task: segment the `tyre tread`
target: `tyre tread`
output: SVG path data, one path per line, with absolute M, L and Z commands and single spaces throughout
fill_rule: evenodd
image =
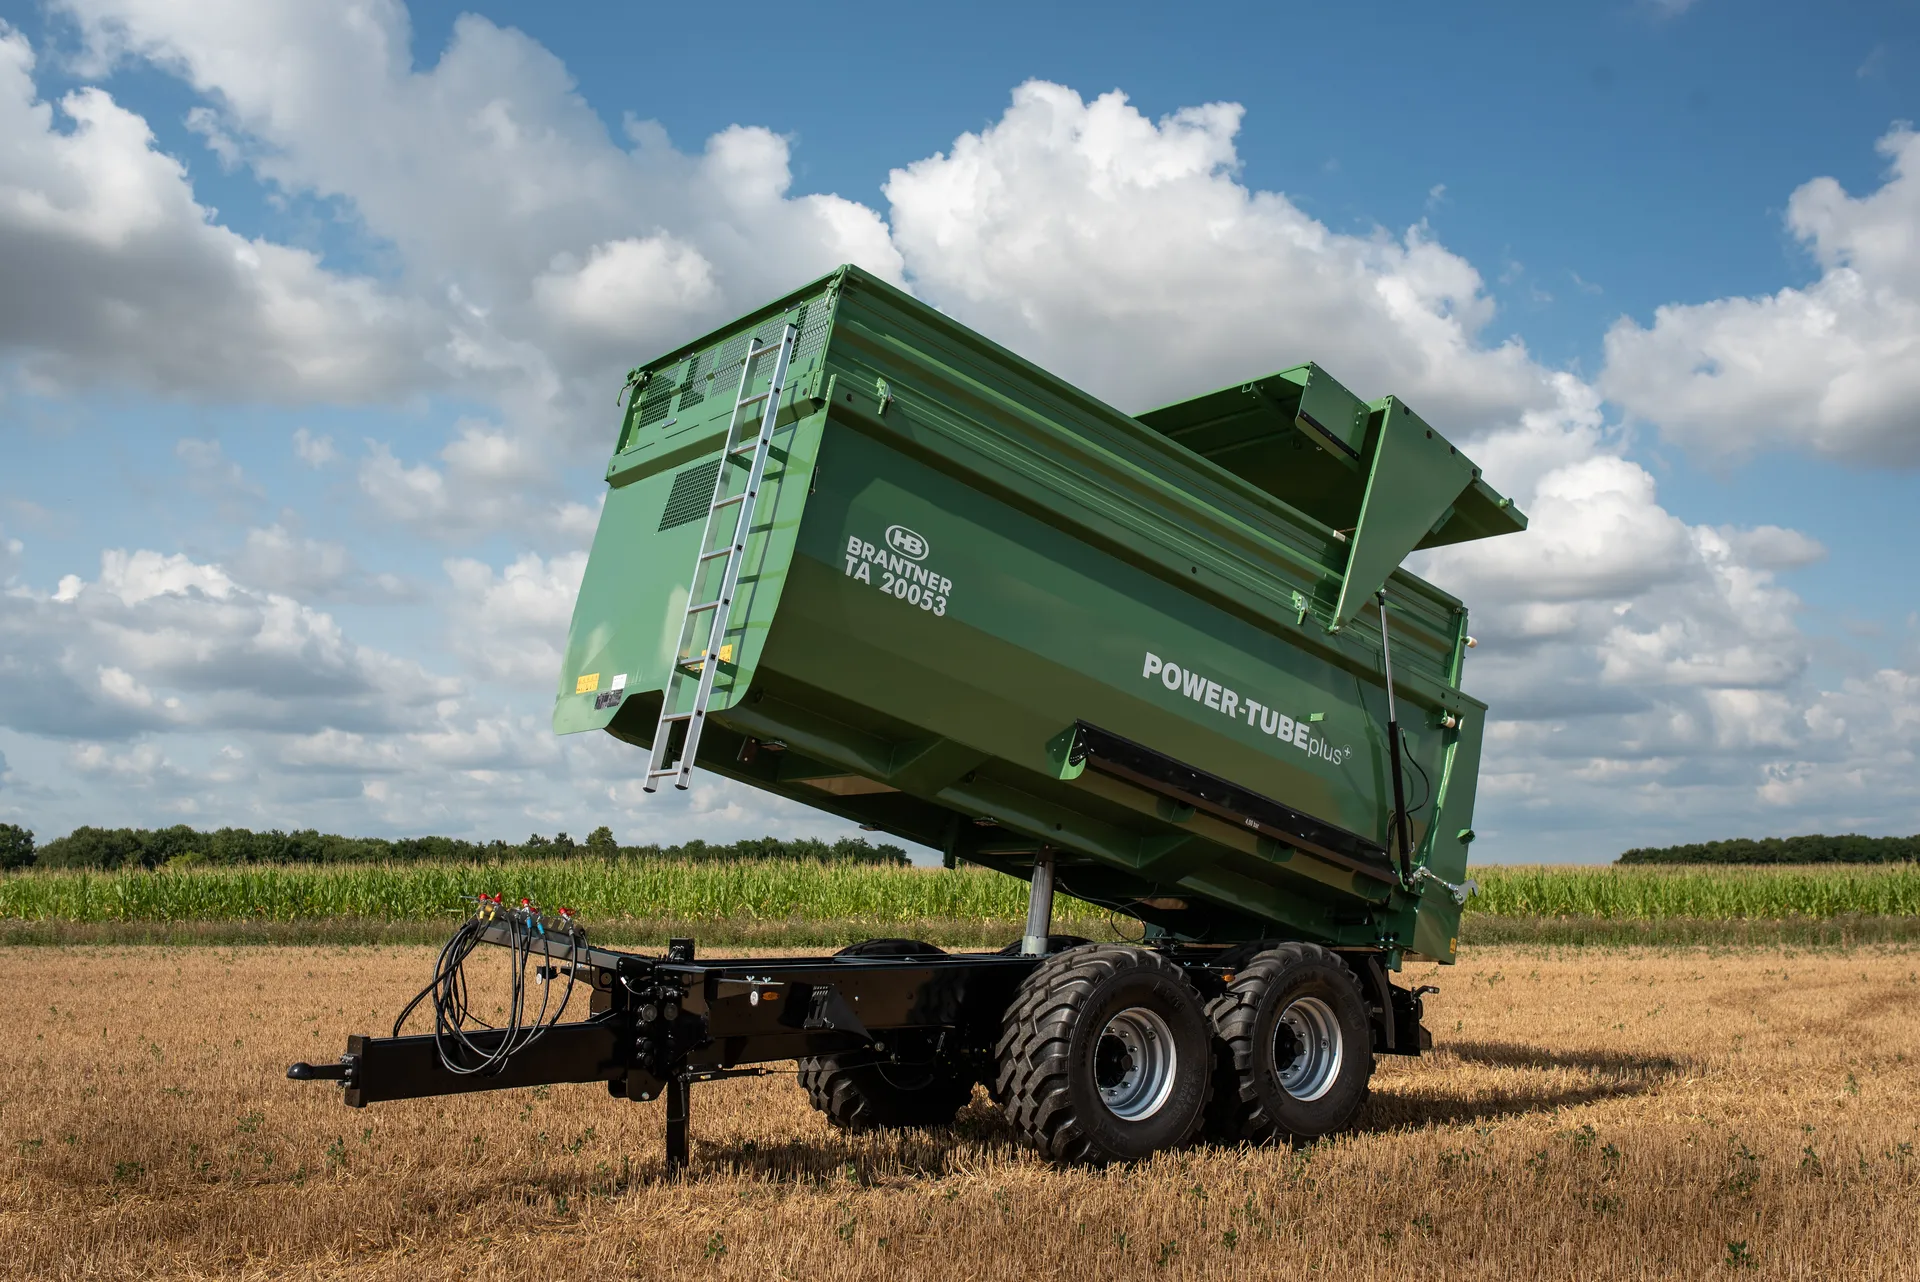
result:
M 1161 955 L 1127 945 L 1087 944 L 1051 955 L 1027 977 L 1004 1017 L 1002 1034 L 995 1045 L 996 1093 L 1013 1128 L 1049 1160 L 1065 1163 L 1099 1160 L 1075 1113 L 1070 1094 L 1068 1052 L 1075 1015 L 1091 991 L 1123 969 L 1151 970 L 1184 986 L 1189 982 L 1180 967 Z M 1210 1090 L 1212 1073 L 1205 1075 Z
M 1205 1123 L 1205 1133 L 1215 1142 L 1263 1144 L 1286 1135 L 1261 1102 L 1253 1079 L 1254 1035 L 1262 991 L 1280 975 L 1306 962 L 1325 962 L 1347 977 L 1365 1010 L 1365 995 L 1358 979 L 1334 951 L 1312 943 L 1288 942 L 1262 952 L 1241 968 L 1224 992 L 1207 1004 L 1206 1012 L 1216 1038 L 1215 1081 Z
M 809 1101 L 834 1127 L 855 1132 L 883 1129 L 946 1125 L 972 1098 L 972 1078 L 956 1072 L 940 1076 L 923 1088 L 906 1092 L 891 1088 L 881 1076 L 878 1063 L 858 1061 L 862 1053 L 804 1057 L 799 1062 L 798 1080 L 809 1096 Z

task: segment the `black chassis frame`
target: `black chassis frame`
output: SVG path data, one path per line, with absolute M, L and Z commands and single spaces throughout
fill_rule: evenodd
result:
M 289 1078 L 340 1080 L 351 1108 L 388 1101 L 551 1084 L 604 1082 L 613 1097 L 642 1101 L 667 1096 L 666 1156 L 670 1168 L 685 1165 L 688 1154 L 689 1087 L 693 1082 L 764 1073 L 766 1063 L 863 1049 L 898 1062 L 923 1062 L 928 1056 L 971 1062 L 981 1081 L 990 1076 L 992 1049 L 1017 988 L 1045 958 L 1012 951 L 952 954 L 909 940 L 873 940 L 830 956 L 698 960 L 692 939 L 673 939 L 663 958 L 555 941 L 546 947 L 541 974 L 551 983 L 568 976 L 591 991 L 589 1018 L 553 1025 L 493 1073 L 459 1074 L 445 1067 L 435 1035 L 349 1036 L 347 1050 L 334 1065 L 291 1065 Z M 1367 993 L 1375 1053 L 1418 1055 L 1432 1043 L 1421 1021 L 1423 992 L 1391 985 L 1378 950 L 1339 950 Z M 1207 999 L 1219 994 L 1237 968 L 1276 940 L 1224 948 L 1162 947 Z M 482 1029 L 465 1035 L 481 1051 L 495 1047 L 506 1032 Z M 510 927 L 497 923 L 483 927 L 483 942 L 509 946 Z M 1057 935 L 1049 941 L 1054 950 L 1086 941 Z

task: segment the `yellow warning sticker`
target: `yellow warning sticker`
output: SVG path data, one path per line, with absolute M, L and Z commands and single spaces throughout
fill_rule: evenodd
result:
M 597 690 L 600 675 L 596 672 L 580 675 L 576 680 L 576 693 L 587 693 Z
M 719 658 L 722 663 L 733 663 L 734 643 L 725 643 L 720 647 Z M 704 651 L 702 656 L 688 661 L 685 666 L 688 671 L 696 673 L 702 670 L 705 660 Z

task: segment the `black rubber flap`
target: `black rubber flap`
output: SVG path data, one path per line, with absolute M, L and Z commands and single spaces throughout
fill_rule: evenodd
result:
M 1355 833 L 1326 822 L 1137 743 L 1084 722 L 1078 722 L 1069 761 L 1127 781 L 1369 877 L 1391 884 L 1399 882 L 1385 848 Z

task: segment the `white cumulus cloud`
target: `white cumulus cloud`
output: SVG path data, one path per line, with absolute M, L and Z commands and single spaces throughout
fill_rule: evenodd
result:
M 97 87 L 78 88 L 51 104 L 39 99 L 32 79 L 36 58 L 22 34 L 0 25 L 0 192 L 0 350 L 18 356 L 34 386 L 51 391 L 111 382 L 195 397 L 358 400 L 391 395 L 419 385 L 428 340 L 417 310 L 366 280 L 328 272 L 310 252 L 230 232 L 196 201 L 181 163 L 157 150 L 148 124 Z
M 1314 358 L 1366 395 L 1396 391 L 1432 420 L 1473 427 L 1558 403 L 1558 385 L 1516 339 L 1483 341 L 1495 312 L 1477 269 L 1433 240 L 1424 226 L 1360 236 L 1335 233 L 1278 192 L 1251 189 L 1240 181 L 1235 140 L 1244 111 L 1226 102 L 1184 109 L 1156 122 L 1144 116 L 1118 91 L 1087 101 L 1066 87 L 1034 80 L 1019 87 L 1002 118 L 980 132 L 963 135 L 945 152 L 894 170 L 886 186 L 895 236 L 916 287 L 967 323 L 1125 409 L 1136 410 Z
M 28 589 L 0 595 L 0 721 L 18 730 L 54 737 L 120 738 L 160 729 L 283 729 L 329 723 L 357 730 L 416 725 L 438 701 L 459 693 L 459 684 L 408 661 L 351 641 L 333 617 L 282 593 L 246 587 L 219 566 L 145 549 L 105 551 L 96 579 L 65 576 L 58 591 L 44 597 Z
M 444 565 L 454 593 L 450 613 L 454 646 L 480 673 L 550 695 L 558 676 L 572 611 L 585 568 L 586 554 L 577 552 L 546 559 L 528 552 L 498 571 L 486 563 L 468 558 L 451 559 Z
M 311 468 L 325 467 L 338 457 L 332 436 L 323 434 L 314 434 L 304 427 L 295 430 L 293 441 L 295 455 L 303 464 Z
M 288 193 L 346 202 L 370 233 L 397 247 L 413 297 L 439 311 L 454 334 L 440 358 L 458 385 L 507 400 L 517 430 L 601 431 L 607 415 L 581 424 L 570 411 L 609 402 L 621 368 L 848 260 L 898 279 L 901 265 L 883 220 L 867 206 L 828 194 L 793 195 L 788 140 L 756 125 L 729 126 L 694 154 L 677 149 L 656 124 L 636 120 L 614 139 L 553 54 L 522 33 L 469 14 L 460 17 L 436 63 L 414 68 L 409 15 L 393 0 L 344 9 L 285 0 L 212 0 L 185 6 L 158 0 L 63 0 L 99 66 L 138 56 L 177 72 L 210 100 L 197 127 L 266 182 Z
M 1770 449 L 1797 449 L 1857 464 L 1920 465 L 1920 135 L 1900 126 L 1879 140 L 1890 165 L 1888 181 L 1868 196 L 1852 197 L 1832 178 L 1817 178 L 1796 189 L 1788 203 L 1787 224 L 1821 269 L 1818 280 L 1765 295 L 1659 307 L 1649 327 L 1624 317 L 1607 333 L 1602 389 L 1634 416 L 1657 425 L 1662 434 L 1706 458 L 1733 462 Z

